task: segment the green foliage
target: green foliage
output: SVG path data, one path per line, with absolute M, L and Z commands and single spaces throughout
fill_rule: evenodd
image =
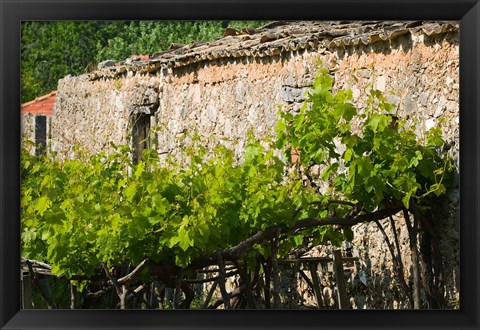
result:
M 52 157 L 35 158 L 24 151 L 22 155 L 22 252 L 25 257 L 47 261 L 54 265 L 53 272 L 69 276 L 76 274 L 92 275 L 102 260 L 109 265 L 121 265 L 124 259 L 136 264 L 146 257 L 156 261 L 173 262 L 184 268 L 196 257 L 212 254 L 218 248 L 227 248 L 235 245 L 258 231 L 277 224 L 291 225 L 293 211 L 304 202 L 315 197 L 312 191 L 306 190 L 294 182 L 286 184 L 283 176 L 285 164 L 273 154 L 273 148 L 265 148 L 252 138 L 246 147 L 244 164 L 236 165 L 233 152 L 220 144 L 216 148 L 213 156 L 208 156 L 206 150 L 198 145 L 186 151 L 191 160 L 187 166 L 174 162 L 160 162 L 155 151 L 147 149 L 144 153 L 144 160 L 135 165 L 131 164 L 128 148 L 117 146 L 114 152 L 90 156 L 78 149 L 74 160 L 59 161 Z
M 339 90 L 336 94 L 332 90 L 333 80 L 326 69 L 321 68 L 306 102 L 298 115 L 280 112 L 281 119 L 277 126 L 278 140 L 277 147 L 286 147 L 287 157 L 293 148 L 300 153 L 301 164 L 306 168 L 313 163 L 321 165 L 324 170 L 320 177 L 330 183 L 329 195 L 354 202 L 361 202 L 366 211 L 372 211 L 376 208 L 390 205 L 393 200 L 401 200 L 408 210 L 412 199 L 419 205 L 428 205 L 430 196 L 444 194 L 451 182 L 453 167 L 452 162 L 437 151 L 444 143 L 440 126 L 429 130 L 423 139 L 416 136 L 412 128 L 407 126 L 404 121 L 396 117 L 393 112 L 394 106 L 388 103 L 385 96 L 378 90 L 370 90 L 365 111 L 361 112 L 351 103 L 352 95 L 350 91 Z
M 97 31 L 100 25 L 93 22 L 57 21 L 37 22 L 27 21 L 22 23 L 21 30 L 21 67 L 22 89 L 22 102 L 28 101 L 56 89 L 58 79 L 68 74 L 78 74 L 84 72 L 85 68 L 92 60 L 97 52 L 96 45 Z
M 77 146 L 73 160 L 59 160 L 54 153 L 41 157 L 32 156 L 24 149 L 22 153 L 21 172 L 22 256 L 51 263 L 55 274 L 92 276 L 103 261 L 110 267 L 122 265 L 127 261 L 135 265 L 148 256 L 155 262 L 166 262 L 187 268 L 195 258 L 213 254 L 218 249 L 230 248 L 259 232 L 272 227 L 291 228 L 299 219 L 334 216 L 347 217 L 354 204 L 362 203 L 361 213 L 386 208 L 395 200 L 402 202 L 407 209 L 414 200 L 422 209 L 430 204 L 430 197 L 444 194 L 450 183 L 452 163 L 437 152 L 443 143 L 440 128 L 431 129 L 420 142 L 414 132 L 392 114 L 392 107 L 378 91 L 370 91 L 366 111 L 360 112 L 351 102 L 351 91 L 332 92 L 332 79 L 326 70 L 321 70 L 298 116 L 283 112 L 277 127 L 278 139 L 271 143 L 256 140 L 250 133 L 241 162 L 237 162 L 232 151 L 219 143 L 212 152 L 203 147 L 196 136 L 191 137 L 192 145 L 184 150 L 188 161 L 172 159 L 161 160 L 155 150 L 144 150 L 142 161 L 132 165 L 131 150 L 126 146 L 112 146 L 113 151 L 92 155 Z M 328 242 L 338 246 L 345 239 L 351 240 L 354 232 L 347 226 L 339 231 L 328 225 L 282 234 L 278 252 L 281 257 L 306 244 L 324 244 Z M 289 164 L 277 157 L 274 146 L 285 149 L 287 155 L 293 148 L 300 153 L 300 165 L 307 167 L 314 163 L 321 165 L 324 170 L 319 179 L 326 181 L 330 187 L 327 194 L 321 195 L 298 179 L 295 171 L 286 174 Z M 246 257 L 252 260 L 260 254 L 267 258 L 271 252 L 271 241 L 257 243 Z
M 27 21 L 22 23 L 21 30 L 21 54 L 22 102 L 28 101 L 56 89 L 58 80 L 68 74 L 75 75 L 82 74 L 90 67 L 96 67 L 96 63 L 105 60 L 122 60 L 128 58 L 134 54 L 152 54 L 169 48 L 172 43 L 189 43 L 193 41 L 209 41 L 221 36 L 228 25 L 239 29 L 244 26 L 257 27 L 262 25 L 266 22 L 254 21 L 106 21 L 90 21 L 86 22 L 78 21 Z
M 226 27 L 229 26 L 242 29 L 245 26 L 254 27 L 258 27 L 265 24 L 265 22 L 259 21 L 165 21 L 161 22 L 151 21 L 134 21 L 130 22 L 121 22 L 105 27 L 115 32 L 113 33 L 108 33 L 108 40 L 107 44 L 100 46 L 99 51 L 95 58 L 98 62 L 107 59 L 121 60 L 129 57 L 133 54 L 150 54 L 167 49 L 173 44 L 187 44 L 193 41 L 209 41 L 221 37 Z

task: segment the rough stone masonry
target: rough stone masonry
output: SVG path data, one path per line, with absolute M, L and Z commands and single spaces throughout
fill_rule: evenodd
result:
M 274 132 L 279 105 L 285 111 L 296 111 L 304 99 L 304 94 L 313 81 L 319 61 L 329 69 L 335 80 L 335 89 L 352 89 L 355 104 L 361 108 L 365 101 L 364 95 L 371 87 L 384 92 L 396 107 L 397 115 L 406 119 L 414 126 L 419 139 L 429 128 L 441 125 L 445 139 L 451 147 L 449 152 L 459 168 L 459 22 L 384 22 L 276 22 L 257 30 L 227 30 L 223 38 L 207 43 L 195 42 L 144 58 L 132 58 L 120 62 L 106 61 L 96 71 L 74 77 L 68 76 L 60 80 L 50 130 L 52 148 L 62 155 L 69 156 L 75 142 L 81 143 L 94 152 L 107 149 L 110 141 L 118 144 L 131 142 L 132 118 L 146 115 L 152 127 L 158 126 L 156 149 L 173 155 L 181 149 L 184 134 L 197 129 L 205 138 L 226 139 L 239 155 L 248 130 L 252 128 L 258 137 Z M 406 308 L 394 280 L 392 261 L 376 224 L 362 224 L 355 228 L 355 241 L 345 245 L 359 260 L 346 274 L 353 308 Z M 456 300 L 459 293 L 459 187 L 448 194 L 449 203 L 439 206 L 439 233 L 445 266 L 447 300 Z M 284 296 L 284 303 L 294 306 L 313 304 L 313 293 L 303 284 L 294 280 L 298 294 Z M 397 226 L 407 276 L 411 267 L 406 228 Z M 326 303 L 334 297 L 334 289 L 325 276 L 323 292 Z M 330 250 L 320 249 L 311 255 L 329 255 Z M 391 230 L 388 220 L 382 222 L 387 232 Z

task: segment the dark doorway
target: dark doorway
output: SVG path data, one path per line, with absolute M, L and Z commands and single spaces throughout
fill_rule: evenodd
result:
M 142 154 L 143 150 L 150 148 L 149 131 L 150 133 L 150 119 L 151 115 L 142 113 L 132 115 L 132 135 L 133 163 L 136 164 L 142 160 Z

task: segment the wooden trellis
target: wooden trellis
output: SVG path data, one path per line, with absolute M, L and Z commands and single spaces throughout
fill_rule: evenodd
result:
M 195 285 L 201 285 L 205 298 L 200 308 L 218 308 L 222 306 L 226 309 L 253 308 L 258 308 L 254 301 L 252 282 L 259 281 L 251 278 L 243 262 L 224 262 L 219 254 L 218 265 L 206 268 L 198 269 L 196 278 L 183 278 L 180 271 L 174 280 L 175 286 L 169 289 L 170 294 L 168 298 L 172 300 L 172 307 L 179 309 L 180 305 L 182 284 Z M 339 309 L 349 309 L 349 300 L 346 288 L 344 272 L 344 263 L 350 263 L 359 259 L 354 257 L 342 257 L 341 250 L 333 251 L 333 257 L 308 257 L 293 259 L 276 259 L 276 265 L 294 265 L 295 270 L 313 291 L 317 309 L 327 308 L 326 304 L 323 299 L 321 277 L 326 273 L 321 269 L 326 269 L 334 274 L 336 291 L 336 299 Z M 34 308 L 32 297 L 32 287 L 38 288 L 40 295 L 47 304 L 48 308 L 56 307 L 49 288 L 45 291 L 46 285 L 39 285 L 39 280 L 48 276 L 53 276 L 50 265 L 40 262 L 22 258 L 21 262 L 22 270 L 22 283 L 23 305 L 24 309 Z M 122 288 L 122 300 L 116 307 L 125 308 L 127 303 L 141 294 L 140 299 L 142 308 L 162 308 L 166 287 L 159 284 L 157 280 L 148 285 L 131 286 L 126 282 L 134 276 L 127 275 L 115 283 L 111 283 L 113 288 Z M 262 283 L 264 308 L 271 308 L 271 299 L 274 309 L 281 308 L 278 284 L 278 270 L 273 274 L 264 274 L 264 279 L 260 279 Z M 226 285 L 228 279 L 239 277 L 250 280 L 245 281 L 229 292 Z M 75 308 L 75 294 L 73 285 L 71 285 L 71 303 L 70 308 Z M 212 302 L 213 297 L 218 288 L 221 298 Z M 207 283 L 211 283 L 209 287 L 202 287 Z M 104 294 L 107 292 L 98 292 L 92 294 Z M 110 278 L 109 283 L 114 279 Z

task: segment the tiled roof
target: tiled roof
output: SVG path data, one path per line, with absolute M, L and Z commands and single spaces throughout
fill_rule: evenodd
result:
M 55 98 L 57 91 L 52 91 L 51 93 L 38 97 L 31 101 L 21 104 L 21 114 L 25 114 L 28 113 L 38 115 L 52 115 Z
M 245 29 L 238 31 L 227 27 L 223 37 L 211 42 L 195 42 L 185 45 L 172 45 L 171 49 L 153 55 L 148 58 L 132 58 L 116 63 L 90 74 L 92 79 L 104 76 L 115 75 L 128 71 L 150 72 L 167 67 L 180 67 L 204 61 L 209 61 L 221 58 L 262 57 L 273 56 L 288 52 L 306 49 L 332 49 L 343 47 L 372 44 L 378 41 L 392 40 L 401 35 L 408 34 L 424 34 L 429 36 L 459 30 L 459 22 L 443 21 L 298 21 L 294 22 L 274 22 L 258 29 Z

